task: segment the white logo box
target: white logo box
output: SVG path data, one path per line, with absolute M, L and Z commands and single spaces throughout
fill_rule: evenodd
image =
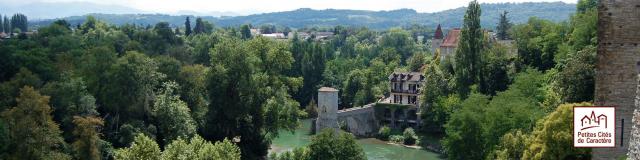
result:
M 616 129 L 615 124 L 615 107 L 597 106 L 575 106 L 573 109 L 574 116 L 573 117 L 573 135 L 574 147 L 588 147 L 592 148 L 607 147 L 615 147 L 615 134 Z

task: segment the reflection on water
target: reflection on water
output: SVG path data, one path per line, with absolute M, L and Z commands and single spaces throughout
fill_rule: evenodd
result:
M 367 138 L 363 139 L 358 139 L 358 143 L 362 146 L 368 159 L 373 160 L 421 160 L 442 159 L 439 154 L 425 150 L 412 149 L 397 145 L 392 145 L 374 138 Z M 275 152 L 277 153 L 299 147 L 307 146 L 310 142 L 310 137 L 309 133 L 310 127 L 310 120 L 302 120 L 302 126 L 296 129 L 295 133 L 287 132 L 281 132 L 278 138 L 274 139 L 272 143 L 270 152 Z

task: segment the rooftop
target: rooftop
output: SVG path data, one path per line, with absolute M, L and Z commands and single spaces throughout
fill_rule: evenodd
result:
M 328 87 L 322 87 L 317 91 L 322 92 L 337 92 L 338 90 L 334 88 Z
M 424 81 L 424 77 L 425 78 L 421 72 L 395 72 L 388 76 L 390 81 L 394 82 L 399 81 L 405 81 L 420 82 Z
M 441 47 L 457 47 L 458 42 L 461 31 L 459 28 L 455 28 L 455 29 L 450 30 L 447 35 L 442 44 Z

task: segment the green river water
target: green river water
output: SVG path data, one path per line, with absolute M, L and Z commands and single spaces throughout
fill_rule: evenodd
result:
M 396 145 L 392 145 L 374 138 L 365 138 L 361 139 L 358 139 L 358 143 L 362 146 L 368 159 L 371 160 L 435 160 L 444 159 L 439 154 L 425 150 L 414 149 Z M 273 140 L 270 152 L 274 152 L 278 153 L 284 151 L 290 150 L 297 147 L 302 147 L 309 144 L 311 138 L 309 134 L 311 120 L 303 120 L 301 126 L 293 134 L 290 132 L 280 132 L 278 139 Z

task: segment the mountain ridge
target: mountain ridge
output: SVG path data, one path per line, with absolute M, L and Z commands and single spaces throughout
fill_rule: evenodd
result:
M 285 11 L 255 14 L 243 16 L 223 16 L 219 17 L 209 16 L 198 16 L 206 20 L 213 23 L 217 26 L 227 27 L 228 26 L 238 26 L 244 24 L 251 24 L 257 26 L 265 24 L 272 24 L 278 26 L 288 26 L 294 28 L 299 28 L 315 26 L 332 26 L 341 25 L 359 27 L 368 27 L 374 29 L 385 29 L 416 24 L 425 25 L 429 27 L 434 27 L 439 23 L 445 28 L 455 28 L 461 26 L 463 17 L 466 7 L 460 7 L 458 8 L 431 13 L 424 13 L 418 12 L 412 9 L 400 9 L 384 11 L 355 10 L 339 9 L 327 9 L 319 10 L 308 8 L 302 8 L 290 11 Z M 481 4 L 482 12 L 481 22 L 484 27 L 489 28 L 494 28 L 502 11 L 508 11 L 510 19 L 514 23 L 524 23 L 531 17 L 536 17 L 557 22 L 567 20 L 571 14 L 575 12 L 575 4 L 569 4 L 561 2 L 525 2 L 521 3 L 485 3 Z M 197 16 L 189 15 L 147 14 L 109 14 L 96 13 L 79 16 L 73 16 L 61 18 L 67 20 L 72 24 L 78 24 L 83 22 L 86 16 L 90 15 L 115 25 L 129 24 L 152 25 L 161 21 L 168 22 L 173 26 L 183 26 L 186 15 L 194 19 Z M 30 22 L 34 26 L 41 26 L 49 24 L 56 19 L 49 19 Z M 192 20 L 192 24 L 196 21 Z

